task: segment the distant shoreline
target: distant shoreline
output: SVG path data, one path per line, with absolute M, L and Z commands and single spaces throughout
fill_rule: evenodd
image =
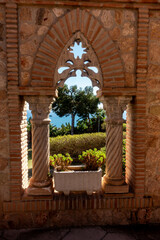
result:
M 56 127 L 60 128 L 62 124 L 69 123 L 71 124 L 71 116 L 65 117 L 60 117 L 56 115 L 52 110 L 49 115 L 50 121 L 51 119 L 51 124 L 56 126 Z M 27 120 L 31 117 L 32 117 L 31 111 L 29 110 L 27 110 Z M 77 117 L 75 117 L 75 126 L 77 125 L 76 122 L 79 118 Z
M 51 124 L 56 126 L 56 127 L 60 128 L 62 124 L 69 123 L 71 124 L 71 116 L 65 117 L 60 117 L 56 115 L 52 110 L 50 114 L 49 113 L 49 117 L 51 120 Z M 27 120 L 31 117 L 32 117 L 31 111 L 29 110 L 27 110 Z M 77 120 L 79 119 L 76 115 L 75 120 L 75 127 L 77 124 Z M 126 112 L 124 112 L 123 117 L 126 121 Z

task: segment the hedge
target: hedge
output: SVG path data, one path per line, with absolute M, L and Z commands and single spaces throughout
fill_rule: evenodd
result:
M 101 133 L 93 133 L 77 135 L 72 135 L 60 136 L 52 138 L 50 138 L 50 155 L 61 153 L 62 154 L 69 153 L 73 158 L 77 158 L 79 154 L 83 153 L 81 152 L 89 149 L 93 149 L 95 148 L 99 149 L 105 146 L 106 133 L 99 132 Z

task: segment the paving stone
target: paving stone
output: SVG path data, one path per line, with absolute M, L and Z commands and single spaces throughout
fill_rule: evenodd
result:
M 0 237 L 3 235 L 3 231 L 1 229 L 0 232 Z
M 4 239 L 7 240 L 17 240 L 19 235 L 19 230 L 5 230 L 3 236 Z
M 58 240 L 63 239 L 66 234 L 69 233 L 69 229 L 65 229 L 61 228 L 63 229 L 55 229 L 51 230 L 51 229 L 44 230 L 38 229 L 34 230 L 26 231 L 21 232 L 18 240 L 41 240 L 39 239 L 46 240 Z
M 98 227 L 91 227 L 87 228 L 75 228 L 71 229 L 70 233 L 63 238 L 63 240 L 98 240 L 102 239 L 105 235 L 106 233 L 102 228 Z
M 106 237 L 102 239 L 105 240 L 136 240 L 136 238 L 131 235 L 130 235 L 123 233 L 109 233 L 105 236 Z

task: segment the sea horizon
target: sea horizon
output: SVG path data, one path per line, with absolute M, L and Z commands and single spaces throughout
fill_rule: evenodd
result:
M 55 114 L 52 110 L 49 115 L 50 121 L 51 119 L 51 124 L 57 127 L 58 128 L 60 128 L 62 124 L 70 123 L 71 126 L 71 115 L 66 117 L 67 116 L 61 117 L 59 117 L 56 113 Z M 31 116 L 32 119 L 32 115 L 30 110 L 27 110 L 27 122 Z M 77 124 L 77 122 L 79 118 L 77 115 L 75 118 L 75 127 Z M 126 110 L 123 114 L 123 117 L 126 121 Z

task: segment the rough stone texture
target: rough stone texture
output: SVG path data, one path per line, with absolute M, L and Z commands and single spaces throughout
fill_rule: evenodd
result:
M 138 108 L 134 109 L 136 113 L 133 117 L 136 121 L 138 128 L 135 143 L 138 147 L 138 141 L 141 136 L 141 117 L 147 113 L 147 135 L 143 136 L 147 142 L 146 149 L 145 167 L 146 171 L 143 177 L 145 177 L 145 198 L 124 197 L 121 199 L 114 198 L 105 202 L 105 198 L 91 202 L 80 196 L 83 204 L 82 211 L 79 209 L 73 210 L 72 207 L 76 204 L 72 198 L 65 199 L 64 203 L 58 200 L 53 203 L 54 210 L 48 210 L 52 202 L 47 202 L 43 199 L 38 206 L 38 201 L 27 200 L 22 202 L 21 184 L 19 180 L 21 176 L 21 167 L 20 160 L 15 158 L 15 168 L 12 168 L 15 178 L 10 178 L 10 174 L 9 167 L 14 163 L 9 161 L 9 142 L 8 119 L 8 104 L 10 104 L 10 116 L 14 114 L 21 117 L 18 113 L 19 107 L 17 103 L 18 99 L 15 85 L 19 81 L 24 86 L 28 86 L 32 67 L 37 51 L 47 32 L 55 22 L 59 24 L 55 31 L 60 31 L 53 36 L 55 46 L 59 44 L 62 50 L 64 46 L 60 36 L 64 37 L 60 29 L 64 28 L 69 36 L 69 30 L 77 27 L 79 21 L 71 21 L 79 10 L 73 11 L 65 21 L 58 22 L 67 12 L 71 11 L 75 7 L 55 7 L 51 4 L 47 5 L 39 4 L 39 0 L 34 4 L 24 6 L 21 4 L 18 5 L 18 31 L 19 41 L 17 46 L 17 37 L 12 37 L 12 33 L 16 32 L 15 19 L 12 17 L 16 16 L 14 8 L 10 7 L 10 12 L 6 18 L 4 6 L 0 6 L 0 224 L 2 227 L 15 228 L 20 226 L 27 227 L 40 226 L 61 226 L 65 224 L 69 226 L 86 225 L 126 224 L 135 223 L 160 222 L 160 211 L 158 207 L 160 206 L 160 165 L 159 161 L 160 157 L 160 103 L 160 45 L 159 41 L 160 35 L 160 10 L 150 11 L 149 30 L 149 37 L 147 40 L 147 10 L 141 8 L 140 12 L 141 18 L 141 22 L 138 26 L 138 9 L 131 9 L 132 5 L 127 5 L 123 2 L 124 9 L 119 7 L 120 2 L 115 4 L 115 9 L 112 2 L 105 1 L 105 4 L 111 4 L 106 8 L 101 6 L 99 9 L 87 7 L 86 15 L 89 32 L 86 32 L 91 36 L 100 34 L 100 27 L 92 32 L 92 27 L 95 22 L 95 17 L 105 30 L 105 34 L 110 36 L 115 46 L 117 51 L 123 62 L 123 68 L 126 81 L 125 87 L 135 87 L 135 67 L 142 64 L 141 68 L 136 67 L 140 72 L 137 71 L 138 99 L 139 103 Z M 134 160 L 136 174 L 143 173 L 143 169 L 144 161 L 141 162 L 141 152 L 138 158 Z M 103 43 L 106 36 L 97 43 L 103 49 L 98 49 L 102 54 L 102 63 L 108 65 L 103 58 L 103 51 L 106 47 L 107 41 Z M 147 105 L 142 101 L 145 90 L 145 78 L 147 81 Z M 10 84 L 6 82 L 6 49 L 8 56 L 8 80 Z M 11 190 L 15 193 L 14 201 L 10 201 L 10 183 L 14 186 Z M 7 50 L 5 40 L 6 35 L 5 22 L 8 26 L 10 32 L 7 37 Z M 8 88 L 9 92 L 13 91 L 13 95 L 8 102 L 6 90 Z M 119 72 L 114 64 L 115 69 L 106 67 L 106 76 L 109 71 Z M 148 63 L 148 70 L 147 79 L 143 76 L 139 77 L 146 69 Z M 139 185 L 136 186 L 141 194 L 143 186 L 139 177 Z M 154 209 L 148 199 L 147 196 L 153 196 Z M 99 206 L 105 204 L 110 206 L 99 209 Z M 94 15 L 91 18 L 87 16 L 87 11 Z M 64 204 L 65 212 L 59 205 L 59 203 Z M 112 59 L 113 63 L 117 57 L 113 53 Z M 146 32 L 140 32 L 141 28 L 146 28 Z M 149 52 L 145 51 L 149 42 Z M 48 50 L 48 57 L 52 56 L 50 50 Z M 20 69 L 17 68 L 16 63 L 20 63 Z M 41 84 L 40 78 L 34 80 Z M 139 27 L 139 36 L 137 36 L 137 27 Z M 9 55 L 9 49 L 15 50 Z M 16 129 L 9 129 L 16 132 L 15 137 L 18 131 Z M 130 210 L 128 210 L 128 204 L 132 205 Z M 27 209 L 25 213 L 23 211 L 23 206 Z M 111 86 L 112 90 L 118 85 Z M 22 152 L 25 147 L 21 144 Z M 2 205 L 4 200 L 9 202 Z M 19 59 L 17 57 L 17 50 L 20 50 L 18 55 Z M 15 175 L 17 168 L 19 175 Z M 38 209 L 44 206 L 43 211 Z M 12 159 L 14 158 L 14 154 L 12 150 Z M 1 212 L 4 207 L 6 212 Z M 137 169 L 137 161 L 140 163 Z M 133 169 L 133 163 L 129 166 Z M 112 235 L 104 236 L 110 238 Z M 41 50 L 47 47 L 44 45 Z M 122 91 L 120 94 L 127 94 Z M 146 6 L 156 6 L 151 4 Z M 64 25 L 69 25 L 66 29 Z M 138 39 L 138 48 L 136 49 L 137 43 Z M 17 156 L 16 149 L 15 150 L 15 156 Z M 115 240 L 118 236 L 114 235 Z M 87 3 L 83 9 L 86 9 Z M 10 6 L 16 6 L 12 3 Z M 42 50 L 42 56 L 45 56 Z M 9 206 L 12 210 L 10 213 Z M 80 4 L 84 4 L 83 0 Z M 35 94 L 33 90 L 31 94 Z M 108 91 L 110 95 L 113 93 Z M 18 205 L 19 201 L 22 205 Z M 89 207 L 93 204 L 93 208 Z M 12 111 L 12 106 L 15 111 Z
M 29 72 L 21 72 L 21 85 L 23 86 L 27 86 L 28 85 L 30 80 L 30 76 Z
M 121 240 L 119 239 L 128 240 L 134 240 L 136 239 L 132 236 L 127 235 L 129 234 L 119 233 L 109 233 L 105 236 L 106 237 L 102 239 L 107 240 Z
M 135 61 L 136 47 L 136 24 L 137 26 L 136 17 L 136 12 L 132 10 L 125 10 L 117 9 L 115 10 L 92 10 L 91 13 L 102 22 L 103 26 L 107 29 L 112 39 L 116 44 L 117 48 L 119 49 L 121 53 L 123 53 L 122 59 L 124 63 L 125 74 L 126 78 L 126 86 L 130 86 L 131 87 L 135 86 L 135 74 L 134 76 L 136 63 Z
M 159 225 L 141 225 L 137 226 L 114 226 L 98 227 L 92 226 L 94 227 L 87 227 L 67 228 L 55 229 L 57 228 L 50 229 L 46 228 L 40 229 L 30 229 L 24 230 L 26 229 L 16 230 L 4 230 L 0 232 L 0 236 L 2 240 L 14 240 L 18 239 L 29 240 L 27 239 L 33 240 L 31 239 L 37 240 L 42 239 L 47 240 L 51 239 L 54 240 L 58 240 L 75 239 L 73 240 L 83 239 L 110 240 L 157 240 L 160 238 L 160 234 Z
M 26 23 L 22 23 L 24 24 L 21 24 L 20 28 L 19 32 L 20 30 L 20 36 L 21 40 L 27 40 L 29 38 L 36 32 L 37 28 L 36 26 L 31 24 Z
M 92 14 L 96 17 L 97 17 L 101 14 L 101 10 L 95 9 L 97 10 L 93 9 L 95 10 L 92 10 Z
M 160 45 L 159 41 L 155 41 L 155 42 L 153 41 L 150 45 L 149 54 L 151 63 L 156 64 L 160 64 Z
M 135 37 L 136 29 L 136 13 L 131 10 L 98 10 L 94 9 L 90 13 L 100 21 L 109 33 L 114 42 L 115 42 L 118 49 L 123 52 L 124 56 L 122 59 L 124 63 L 124 68 L 126 73 L 128 73 L 133 76 L 126 79 L 127 86 L 135 86 L 135 81 L 134 77 L 135 69 L 135 63 L 136 41 Z M 20 49 L 21 59 L 27 56 L 34 57 L 40 43 L 48 31 L 51 25 L 53 24 L 67 12 L 67 9 L 57 8 L 47 8 L 27 7 L 25 10 L 24 7 L 19 7 L 20 31 Z M 22 85 L 27 85 L 30 80 L 30 72 L 32 65 L 32 60 L 29 68 L 25 69 L 21 68 L 21 74 L 22 78 L 21 81 Z M 28 72 L 27 79 L 26 76 L 24 81 L 23 79 L 26 74 L 27 73 L 23 74 L 24 70 Z
M 160 66 L 159 68 L 160 60 L 160 46 L 159 42 L 160 32 L 160 17 L 159 12 L 152 11 L 150 12 L 149 29 L 149 39 L 150 37 L 149 46 L 149 62 L 147 79 L 148 99 L 147 104 L 148 122 L 147 120 L 148 126 L 147 151 L 146 156 L 146 170 L 145 185 L 146 195 L 154 196 L 154 204 L 157 205 L 157 198 L 160 197 L 160 187 L 159 183 L 160 179 L 160 153 L 159 149 L 160 145 L 160 113 L 159 109 L 160 107 L 159 103 L 160 97 Z M 157 220 L 157 215 L 155 210 L 154 216 Z
M 102 228 L 98 227 L 94 228 L 96 229 L 91 228 L 87 228 L 81 229 L 82 230 L 78 233 L 80 234 L 76 234 L 78 231 L 78 229 L 76 228 L 69 233 L 67 235 L 64 239 L 67 240 L 74 240 L 89 239 L 95 240 L 99 239 L 103 239 L 106 233 L 105 232 Z
M 101 20 L 105 28 L 106 26 L 107 29 L 111 29 L 113 27 L 114 23 L 114 16 L 113 18 L 114 11 L 110 10 L 104 10 L 102 13 Z
M 21 65 L 22 69 L 26 71 L 29 70 L 30 70 L 31 66 L 32 68 L 33 61 L 33 57 L 29 56 L 25 56 L 25 55 L 21 57 Z
M 128 229 L 130 224 L 144 224 L 148 223 L 148 224 L 156 222 L 160 224 L 160 219 L 159 215 L 160 209 L 158 208 L 152 209 L 143 209 L 120 209 L 98 209 L 92 210 L 94 209 L 69 210 L 53 211 L 47 212 L 49 211 L 35 212 L 36 211 L 21 213 L 23 212 L 11 213 L 5 214 L 2 222 L 0 222 L 0 227 L 4 226 L 4 229 L 9 228 L 15 229 L 16 228 L 33 228 L 37 227 L 42 229 L 48 226 L 56 228 L 57 227 L 75 227 L 94 226 L 96 225 L 103 226 L 103 230 L 105 230 L 106 226 L 121 226 L 121 228 L 128 225 Z M 97 232 L 100 236 L 105 237 L 104 231 L 98 231 L 101 230 L 97 228 Z M 82 231 L 83 235 L 88 235 L 88 240 L 91 233 L 87 231 Z M 127 231 L 124 232 L 127 233 Z
M 34 57 L 40 42 L 41 42 L 44 36 L 47 32 L 49 28 L 56 20 L 57 19 L 54 13 L 51 8 L 25 7 L 27 8 L 21 7 L 19 7 L 19 17 L 20 23 L 19 27 L 20 31 L 20 54 L 22 63 L 21 74 L 21 82 L 23 86 L 28 85 L 30 78 L 30 71 L 32 66 L 33 60 L 32 60 Z
M 65 11 L 66 13 L 65 9 L 61 8 L 54 8 L 52 9 L 56 17 L 62 17 L 60 16 L 64 15 Z

